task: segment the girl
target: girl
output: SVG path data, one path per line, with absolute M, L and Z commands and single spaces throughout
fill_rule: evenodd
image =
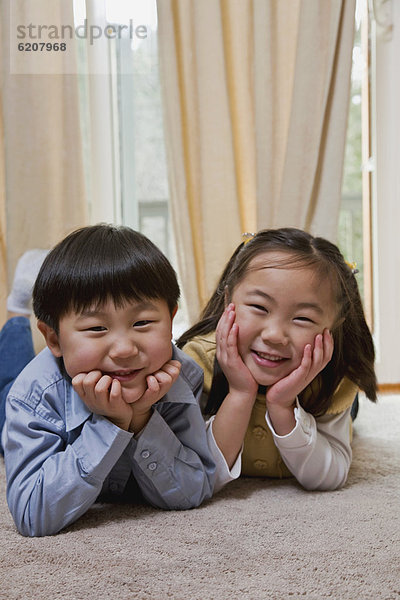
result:
M 200 321 L 179 338 L 178 346 L 195 359 L 205 371 L 205 391 L 208 395 L 204 413 L 211 417 L 208 423 L 212 435 L 226 462 L 219 470 L 216 490 L 239 475 L 280 477 L 293 476 L 307 489 L 335 489 L 345 484 L 351 460 L 351 407 L 358 389 L 362 389 L 370 400 L 376 401 L 376 384 L 373 341 L 365 320 L 354 271 L 344 260 L 338 248 L 330 242 L 293 228 L 263 230 L 237 248 L 227 265 L 215 291 L 203 312 Z

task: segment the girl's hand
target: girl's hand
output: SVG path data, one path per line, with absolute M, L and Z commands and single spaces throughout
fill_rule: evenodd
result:
M 216 331 L 216 357 L 229 383 L 229 391 L 218 411 L 212 424 L 212 430 L 216 443 L 224 456 L 229 468 L 235 463 L 242 446 L 256 397 L 258 388 L 257 383 L 239 355 L 238 346 L 238 326 L 235 322 L 235 308 L 233 304 L 229 304 L 220 319 Z
M 311 344 L 307 344 L 304 349 L 302 360 L 298 368 L 293 371 L 287 376 L 276 383 L 269 388 L 266 395 L 267 407 L 271 407 L 275 405 L 283 407 L 288 407 L 294 404 L 296 396 L 307 387 L 316 376 L 322 371 L 332 358 L 333 350 L 333 339 L 331 334 L 326 328 L 323 333 L 316 336 L 313 350 Z
M 230 303 L 226 308 L 218 323 L 216 330 L 216 356 L 219 364 L 229 383 L 230 392 L 237 392 L 251 396 L 255 398 L 259 386 L 244 363 L 238 352 L 238 326 L 235 322 L 235 309 L 234 304 Z
M 120 382 L 107 375 L 103 375 L 100 371 L 91 371 L 91 372 L 77 374 L 72 380 L 72 384 L 74 389 L 91 412 L 107 417 L 113 423 L 122 429 L 128 430 L 132 417 L 132 407 L 123 400 Z

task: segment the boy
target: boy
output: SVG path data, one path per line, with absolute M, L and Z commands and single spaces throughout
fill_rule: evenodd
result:
M 212 494 L 215 466 L 207 444 L 206 433 L 198 402 L 202 387 L 202 371 L 193 361 L 171 344 L 173 318 L 176 312 L 179 290 L 174 270 L 161 252 L 146 237 L 128 228 L 105 225 L 83 228 L 69 235 L 47 255 L 39 272 L 33 292 L 33 308 L 47 347 L 27 365 L 17 378 L 8 395 L 5 425 L 2 438 L 7 478 L 7 501 L 17 527 L 23 535 L 39 536 L 53 534 L 82 516 L 95 501 L 124 496 L 132 501 L 139 491 L 152 505 L 166 509 L 185 509 L 197 506 Z

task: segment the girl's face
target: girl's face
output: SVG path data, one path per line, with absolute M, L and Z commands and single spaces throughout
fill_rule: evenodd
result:
M 269 386 L 286 376 L 300 365 L 305 347 L 309 343 L 313 348 L 316 335 L 323 332 L 325 328 L 331 330 L 334 324 L 338 309 L 334 299 L 333 289 L 327 278 L 321 280 L 311 267 L 268 267 L 268 265 L 285 264 L 288 258 L 287 252 L 270 251 L 259 255 L 250 262 L 247 273 L 234 289 L 231 299 L 235 306 L 236 320 L 238 327 L 238 347 L 240 356 L 259 385 Z

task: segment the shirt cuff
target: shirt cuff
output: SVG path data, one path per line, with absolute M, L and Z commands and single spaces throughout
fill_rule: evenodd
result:
M 93 413 L 91 418 L 85 424 L 79 437 L 74 441 L 72 445 L 79 459 L 80 464 L 84 472 L 91 477 L 103 482 L 133 437 L 133 434 L 121 429 L 105 417 Z
M 218 492 L 223 487 L 228 483 L 238 478 L 241 472 L 241 458 L 243 447 L 242 447 L 236 460 L 231 469 L 230 470 L 224 456 L 217 444 L 212 430 L 212 426 L 215 416 L 214 414 L 206 423 L 208 445 L 216 465 L 216 476 L 214 488 L 214 493 Z
M 315 429 L 315 421 L 313 416 L 305 411 L 300 405 L 297 396 L 296 399 L 296 405 L 294 409 L 294 413 L 296 424 L 291 432 L 283 436 L 277 435 L 271 422 L 267 411 L 265 415 L 265 419 L 269 428 L 271 430 L 275 442 L 278 447 L 287 449 L 303 447 L 308 445 L 312 442 L 313 432 Z

